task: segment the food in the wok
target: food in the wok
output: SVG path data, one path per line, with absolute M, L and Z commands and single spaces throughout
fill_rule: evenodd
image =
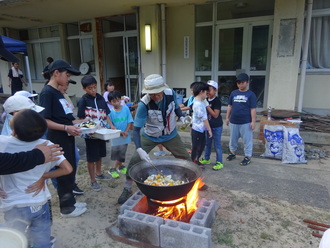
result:
M 153 174 L 149 176 L 148 177 L 144 182 L 144 184 L 156 186 L 172 186 L 184 184 L 185 182 L 181 180 L 174 180 L 172 179 L 172 175 L 165 175 L 157 174 Z
M 79 127 L 84 128 L 94 128 L 97 124 L 93 121 L 90 121 L 86 122 L 82 122 L 79 126 Z

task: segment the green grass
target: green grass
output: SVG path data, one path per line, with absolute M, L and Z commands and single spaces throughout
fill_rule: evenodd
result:
M 223 232 L 218 234 L 217 239 L 218 243 L 220 244 L 231 245 L 233 242 L 233 231 L 228 229 L 227 229 Z

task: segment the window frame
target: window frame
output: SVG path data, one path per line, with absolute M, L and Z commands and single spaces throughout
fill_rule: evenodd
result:
M 326 75 L 330 74 L 330 68 L 306 68 L 306 74 L 313 75 Z M 319 17 L 321 17 L 330 16 L 330 8 L 326 8 L 324 9 L 320 9 L 312 10 L 312 18 Z M 307 16 L 306 14 L 305 17 Z M 303 43 L 302 46 L 303 48 Z M 307 61 L 309 62 L 308 59 Z M 310 37 L 308 38 L 310 39 Z M 310 40 L 308 41 L 310 42 Z
M 79 67 L 82 63 L 86 63 L 90 66 L 90 70 L 88 74 L 95 74 L 96 72 L 95 56 L 94 47 L 94 40 L 93 33 L 92 31 L 87 33 L 83 32 L 79 30 L 80 25 L 86 23 L 91 23 L 92 25 L 92 21 L 86 20 L 88 21 L 75 22 L 66 24 L 66 30 L 68 27 L 67 25 L 77 23 L 78 29 L 78 34 L 74 35 L 67 35 L 66 39 L 67 41 L 67 45 L 68 49 L 67 50 L 67 54 L 69 61 L 70 65 L 71 63 L 74 68 L 79 68 Z M 78 40 L 79 46 L 79 58 L 77 63 L 79 63 L 77 65 L 73 63 L 69 47 L 69 42 L 74 40 Z M 85 40 L 86 39 L 90 39 L 92 44 L 90 53 L 93 55 L 93 59 L 88 61 L 84 61 L 84 53 L 83 40 Z M 95 61 L 92 64 L 91 61 Z

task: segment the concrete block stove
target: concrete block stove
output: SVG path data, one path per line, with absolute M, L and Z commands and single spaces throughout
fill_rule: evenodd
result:
M 208 200 L 204 198 L 200 199 L 197 204 L 197 209 L 191 217 L 189 223 L 168 219 L 166 219 L 148 214 L 148 204 L 146 196 L 138 190 L 120 207 L 120 214 L 118 217 L 117 225 L 106 228 L 107 233 L 113 238 L 122 242 L 140 247 L 153 248 L 189 248 L 193 247 L 206 248 L 212 247 L 211 236 L 211 226 L 215 218 L 215 213 L 219 206 L 214 200 Z

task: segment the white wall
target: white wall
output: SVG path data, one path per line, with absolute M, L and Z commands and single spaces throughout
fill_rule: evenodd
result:
M 4 93 L 9 94 L 11 94 L 10 88 L 8 86 L 8 72 L 10 68 L 10 63 L 6 62 L 7 61 L 0 60 L 0 82 L 2 86 Z
M 189 96 L 190 92 L 189 88 L 190 84 L 194 81 L 195 49 L 195 34 L 194 5 L 187 5 L 185 6 L 176 7 L 170 8 L 166 8 L 167 30 L 166 35 L 167 33 L 167 81 L 168 85 L 172 88 L 186 88 L 187 95 Z M 189 36 L 189 58 L 185 59 L 184 56 L 184 36 Z
M 148 6 L 144 6 L 140 7 L 140 13 L 139 11 L 140 19 L 140 35 L 141 57 L 141 61 L 142 77 L 144 78 L 151 74 L 161 74 L 161 39 L 160 16 L 160 12 L 159 5 L 150 5 Z M 152 52 L 145 52 L 145 24 L 151 24 L 152 46 Z
M 275 5 L 274 20 L 273 35 L 270 70 L 269 83 L 268 98 L 267 105 L 277 109 L 281 109 L 294 110 L 297 96 L 298 75 L 301 47 L 304 15 L 304 8 L 305 0 L 276 0 Z M 283 19 L 296 19 L 296 29 L 294 37 L 290 37 L 294 40 L 294 51 L 293 56 L 278 57 L 278 52 L 280 41 L 280 21 Z
M 330 87 L 330 75 L 308 75 L 307 73 L 306 78 L 305 87 L 303 99 L 303 110 L 314 113 L 324 115 L 330 114 L 330 99 L 329 95 Z

